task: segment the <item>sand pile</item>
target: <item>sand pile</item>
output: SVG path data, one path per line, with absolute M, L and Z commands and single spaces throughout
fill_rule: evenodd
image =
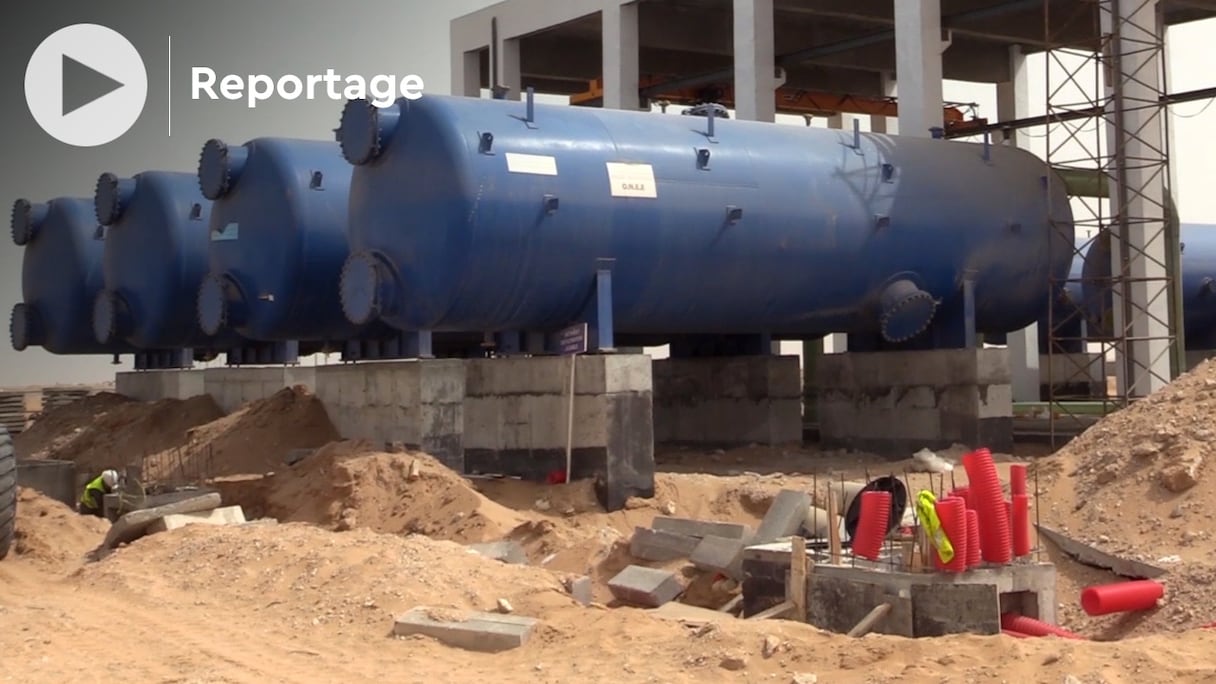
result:
M 1216 504 L 1216 472 L 1208 461 L 1216 456 L 1213 445 L 1216 435 L 1216 362 L 1208 361 L 1153 395 L 1105 418 L 1039 465 L 1040 485 L 1044 489 L 1042 521 L 1107 551 L 1151 562 L 1168 562 L 1171 556 L 1198 561 L 1216 561 L 1216 535 L 1212 534 L 1213 508 Z
M 260 484 L 263 514 L 283 521 L 311 523 L 339 530 L 361 528 L 383 533 L 417 533 L 434 538 L 468 543 L 500 539 L 524 521 L 523 517 L 481 495 L 463 478 L 425 454 L 380 452 L 368 441 L 345 441 L 327 445 L 291 468 L 282 468 Z M 253 502 L 250 508 L 259 509 L 258 502 Z
M 150 403 L 134 401 L 117 395 L 102 393 L 51 411 L 15 439 L 15 445 L 21 458 L 44 458 L 74 461 L 82 473 L 140 463 L 145 456 L 182 444 L 189 429 L 220 417 L 222 412 L 210 397 L 202 396 L 186 400 L 168 399 Z
M 476 555 L 460 545 L 416 535 L 404 537 L 359 530 L 337 535 L 305 524 L 251 525 L 216 528 L 190 527 L 141 539 L 100 562 L 80 568 L 74 578 L 82 588 L 108 587 L 158 594 L 184 593 L 219 603 L 262 609 L 298 628 L 359 625 L 382 635 L 391 625 L 393 616 L 419 605 L 455 610 L 494 610 L 497 600 L 505 597 L 518 612 L 539 615 L 558 607 L 574 605 L 559 576 L 539 568 L 505 564 Z
M 51 499 L 32 489 L 19 489 L 14 551 L 16 557 L 51 565 L 72 565 L 80 562 L 84 555 L 98 545 L 103 538 L 110 525 L 108 521 L 90 516 L 82 516 L 61 502 Z
M 145 479 L 151 482 L 196 481 L 203 478 L 239 474 L 268 472 L 284 467 L 284 458 L 290 450 L 302 448 L 315 448 L 338 439 L 338 434 L 319 399 L 302 386 L 282 389 L 268 398 L 248 403 L 229 415 L 218 416 L 188 431 L 182 440 L 152 455 L 145 465 Z

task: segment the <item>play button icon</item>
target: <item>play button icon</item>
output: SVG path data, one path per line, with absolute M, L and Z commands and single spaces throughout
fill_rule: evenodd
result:
M 25 94 L 30 111 L 36 121 L 49 135 L 66 144 L 82 147 L 93 147 L 109 143 L 127 132 L 143 112 L 147 93 L 147 76 L 145 66 L 138 52 L 126 38 L 109 28 L 94 24 L 77 24 L 60 29 L 49 36 L 36 49 L 27 66 L 25 82 Z

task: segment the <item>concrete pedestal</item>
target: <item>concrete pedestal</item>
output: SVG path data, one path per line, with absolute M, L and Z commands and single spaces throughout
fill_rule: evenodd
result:
M 1057 401 L 1066 398 L 1086 399 L 1104 397 L 1106 389 L 1106 382 L 1101 355 L 1096 353 L 1063 354 L 1041 355 L 1039 363 L 1040 375 L 1040 401 L 1047 401 L 1054 397 Z M 1050 388 L 1054 385 L 1054 391 Z
M 20 487 L 35 490 L 74 509 L 80 493 L 77 489 L 77 479 L 76 464 L 71 461 L 44 459 L 36 460 L 18 460 L 17 465 L 17 483 Z
M 963 573 L 926 572 L 916 573 L 889 569 L 833 565 L 818 557 L 807 581 L 807 622 L 826 631 L 846 633 L 877 605 L 890 602 L 893 610 L 875 627 L 874 632 L 911 637 L 931 637 L 957 633 L 1000 634 L 1000 614 L 1011 611 L 1055 625 L 1056 619 L 1056 569 L 1051 563 L 1020 562 L 1004 566 L 982 567 Z M 790 560 L 789 542 L 749 547 L 742 552 L 744 617 L 754 615 L 785 600 Z
M 265 367 L 246 367 L 212 368 L 203 370 L 204 392 L 211 396 L 224 412 L 230 413 L 249 402 L 264 399 L 287 387 L 302 385 L 315 392 L 317 366 L 269 366 Z
M 164 399 L 186 399 L 204 394 L 205 390 L 204 370 L 153 370 L 149 371 L 120 372 L 115 375 L 115 393 L 140 401 L 152 402 Z
M 657 360 L 653 362 L 655 439 L 658 443 L 727 446 L 754 444 L 774 445 L 802 442 L 801 392 L 798 356 L 752 356 Z
M 347 439 L 365 438 L 381 443 L 401 442 L 408 448 L 426 452 L 457 472 L 464 472 L 462 435 L 464 431 L 465 360 L 425 359 L 325 366 L 316 368 L 316 393 L 339 433 Z
M 951 350 L 891 352 L 853 352 L 825 355 L 818 360 L 816 379 L 819 386 L 818 413 L 822 446 L 830 448 L 846 448 L 867 451 L 894 458 L 906 458 L 921 448 L 944 449 L 955 443 L 1007 453 L 1012 449 L 1012 396 L 1008 352 L 1004 349 L 963 349 Z
M 464 411 L 464 446 L 465 472 L 512 475 L 543 481 L 551 472 L 565 472 L 571 357 L 534 357 L 467 360 Z M 620 510 L 630 496 L 652 497 L 654 493 L 654 434 L 651 361 L 647 355 L 590 355 L 577 357 L 572 460 L 572 479 L 596 478 L 599 498 L 607 510 Z

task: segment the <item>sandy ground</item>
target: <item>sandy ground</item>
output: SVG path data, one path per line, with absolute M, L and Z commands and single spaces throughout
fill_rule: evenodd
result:
M 21 492 L 16 550 L 0 568 L 0 681 L 62 682 L 81 674 L 137 682 L 499 681 L 504 682 L 807 682 L 943 682 L 1216 682 L 1216 630 L 1189 629 L 1216 619 L 1208 509 L 1216 494 L 1216 480 L 1204 471 L 1210 416 L 1216 405 L 1216 366 L 1209 363 L 1153 398 L 1105 420 L 1058 454 L 1035 460 L 1043 521 L 1115 551 L 1154 561 L 1165 557 L 1167 598 L 1159 610 L 1133 616 L 1089 618 L 1076 607 L 1081 588 L 1118 579 L 1109 573 L 1077 564 L 1046 545 L 1041 553 L 1058 564 L 1060 623 L 1093 641 L 970 636 L 912 640 L 873 635 L 856 640 L 787 621 L 731 621 L 709 630 L 661 619 L 642 610 L 613 606 L 605 581 L 631 562 L 627 542 L 634 528 L 665 514 L 757 524 L 780 488 L 824 492 L 828 481 L 894 474 L 914 490 L 964 484 L 962 468 L 944 477 L 909 472 L 913 462 L 880 463 L 864 455 L 796 449 L 668 450 L 661 452 L 656 496 L 610 514 L 599 510 L 588 482 L 551 486 L 506 479 L 465 479 L 424 454 L 386 453 L 368 442 L 340 442 L 315 398 L 295 388 L 224 417 L 203 399 L 146 405 L 103 394 L 53 412 L 22 436 L 21 451 L 102 468 L 120 454 L 143 453 L 169 477 L 207 472 L 228 502 L 242 504 L 248 517 L 274 517 L 282 524 L 188 528 L 144 538 L 93 564 L 81 560 L 102 538 L 109 523 L 80 516 L 32 491 Z M 492 656 L 450 649 L 428 639 L 390 637 L 393 616 L 420 605 L 447 611 L 492 610 L 500 598 L 543 624 L 521 649 Z M 714 607 L 729 598 L 731 590 L 679 562 L 667 564 L 689 586 L 684 601 Z M 503 538 L 519 540 L 529 554 L 530 566 L 510 566 L 470 554 L 462 544 Z M 596 605 L 583 608 L 570 598 L 563 582 L 580 574 L 594 578 Z M 298 448 L 318 448 L 297 465 L 286 466 L 283 455 Z M 1015 457 L 997 455 L 1002 476 Z

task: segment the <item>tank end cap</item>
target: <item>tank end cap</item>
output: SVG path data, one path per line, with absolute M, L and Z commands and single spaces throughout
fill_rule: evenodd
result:
M 374 322 L 390 310 L 395 292 L 395 281 L 387 264 L 377 255 L 366 252 L 359 252 L 350 256 L 344 265 L 340 277 L 340 296 L 343 312 L 348 321 L 355 325 L 363 325 Z
M 12 346 L 15 351 L 23 351 L 29 347 L 42 343 L 41 334 L 38 318 L 33 307 L 25 303 L 16 303 L 13 308 L 10 317 L 10 337 Z
M 227 279 L 221 275 L 209 274 L 202 282 L 198 291 L 197 304 L 197 318 L 200 329 L 208 336 L 215 336 L 232 324 L 231 318 L 230 295 L 231 288 Z
M 199 162 L 198 174 L 200 189 L 206 199 L 216 201 L 231 191 L 243 170 L 248 154 L 247 148 L 243 146 L 231 147 L 219 139 L 210 139 L 203 146 Z
M 25 246 L 34 240 L 38 228 L 47 215 L 48 207 L 44 204 L 35 204 L 25 198 L 15 200 L 12 208 L 11 219 L 11 234 L 13 242 L 20 247 Z
M 94 198 L 94 207 L 97 220 L 103 226 L 109 226 L 115 224 L 121 217 L 134 193 L 136 183 L 135 179 L 121 179 L 115 174 L 108 172 L 101 174 L 97 182 Z
M 931 294 L 921 289 L 910 280 L 902 279 L 892 283 L 885 288 L 881 296 L 882 310 L 880 321 L 880 330 L 883 338 L 889 342 L 898 343 L 907 341 L 921 334 L 928 328 L 934 317 L 938 303 Z
M 344 158 L 352 165 L 356 166 L 369 164 L 381 155 L 392 133 L 396 128 L 400 114 L 399 106 L 395 103 L 384 108 L 377 107 L 365 99 L 355 99 L 347 102 L 343 109 L 336 135 Z

